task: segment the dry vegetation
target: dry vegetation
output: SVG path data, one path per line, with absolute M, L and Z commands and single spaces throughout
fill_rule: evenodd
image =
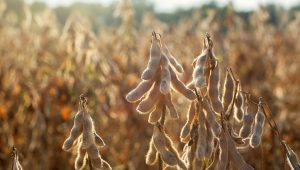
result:
M 64 25 L 60 25 L 51 8 L 34 14 L 27 5 L 20 8 L 24 15 L 21 19 L 14 11 L 7 8 L 5 1 L 0 0 L 0 165 L 0 169 L 57 169 L 72 169 L 85 163 L 85 158 L 90 157 L 85 168 L 101 166 L 116 169 L 156 169 L 175 165 L 183 169 L 204 167 L 211 168 L 270 169 L 278 170 L 289 169 L 289 165 L 299 170 L 296 155 L 300 155 L 300 98 L 300 75 L 300 14 L 296 14 L 294 19 L 288 20 L 286 10 L 279 10 L 280 17 L 276 26 L 269 23 L 269 12 L 262 7 L 251 14 L 249 24 L 234 12 L 231 6 L 227 6 L 227 15 L 223 21 L 213 9 L 203 16 L 196 11 L 192 17 L 186 18 L 171 26 L 158 20 L 151 14 L 144 14 L 141 25 L 137 28 L 133 26 L 134 12 L 128 3 L 120 3 L 114 15 L 121 18 L 121 25 L 117 28 L 104 27 L 96 33 L 92 29 L 90 21 L 85 17 L 75 13 L 70 16 Z M 78 108 L 78 115 L 84 115 L 90 123 L 79 122 L 80 127 L 64 149 L 72 152 L 64 152 L 62 148 L 65 140 L 69 135 Z M 88 100 L 79 97 L 83 92 Z M 135 102 L 142 98 L 138 105 L 127 102 Z M 212 37 L 205 35 L 208 31 Z M 84 132 L 88 133 L 85 139 Z

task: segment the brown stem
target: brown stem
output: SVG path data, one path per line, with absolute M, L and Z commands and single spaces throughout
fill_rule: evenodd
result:
M 166 107 L 166 106 L 164 102 L 161 106 L 162 108 L 161 107 L 162 111 L 160 120 L 160 124 L 163 128 L 165 121 Z
M 159 122 L 160 126 L 161 124 L 162 130 L 165 122 L 166 107 L 165 103 L 162 103 L 161 108 L 162 106 L 162 110 L 161 117 Z M 160 154 L 158 154 L 158 170 L 163 170 L 163 162 Z
M 270 127 L 273 132 L 272 134 L 276 134 L 277 137 L 280 142 L 280 143 L 282 147 L 281 146 L 281 151 L 283 155 L 284 159 L 286 156 L 286 152 L 287 153 L 284 143 L 282 139 L 282 137 L 279 131 L 278 127 L 276 123 L 272 117 L 272 116 L 269 106 L 265 103 L 263 103 L 262 106 L 263 110 L 263 114 L 264 114 L 268 123 Z M 285 161 L 285 158 L 284 160 L 284 166 L 283 164 L 284 168 L 286 163 Z
M 234 81 L 235 86 L 234 90 L 233 94 L 234 93 L 232 100 L 229 106 L 230 108 L 227 109 L 228 114 L 227 112 L 226 114 L 226 118 L 228 121 L 231 116 L 233 112 L 233 108 L 235 107 L 233 107 L 236 99 L 236 97 L 238 90 L 239 82 L 240 84 L 239 80 L 236 79 L 231 68 L 230 68 L 226 70 L 228 71 L 228 72 L 231 77 Z
M 92 170 L 93 170 L 92 164 L 90 159 L 88 158 L 87 157 L 88 161 L 89 169 Z
M 163 170 L 163 162 L 161 158 L 161 155 L 159 153 L 158 158 L 158 170 Z

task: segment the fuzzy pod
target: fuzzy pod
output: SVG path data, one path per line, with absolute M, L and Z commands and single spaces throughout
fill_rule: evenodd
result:
M 282 141 L 284 147 L 286 151 L 287 160 L 291 169 L 294 170 L 300 170 L 300 166 L 297 155 L 295 153 L 286 143 L 285 141 Z
M 251 102 L 248 102 L 248 106 L 246 111 L 246 115 L 247 114 L 255 115 L 256 114 L 258 110 L 258 106 L 255 104 Z
M 243 124 L 239 132 L 239 136 L 243 138 L 247 138 L 251 133 L 253 119 L 253 115 L 248 114 L 246 115 L 245 115 L 243 120 Z
M 161 132 L 159 128 L 156 126 L 154 126 L 153 141 L 154 144 L 156 149 L 159 153 L 161 157 L 162 160 L 167 164 L 171 166 L 174 166 L 178 164 L 178 162 L 177 155 L 174 153 L 168 150 L 167 149 L 166 144 L 166 140 L 163 132 Z
M 227 70 L 225 80 L 223 88 L 223 95 L 222 100 L 224 112 L 225 110 L 226 112 L 231 102 L 233 97 L 234 97 L 234 88 L 235 84 L 233 79 L 230 75 L 228 71 Z
M 82 145 L 83 149 L 88 149 L 90 146 L 95 144 L 94 127 L 93 121 L 91 117 L 87 111 L 84 111 L 83 116 L 83 124 L 82 141 Z
M 183 73 L 184 72 L 183 68 L 179 63 L 174 56 L 170 55 L 167 55 L 168 58 L 170 62 L 172 67 L 174 67 L 177 72 L 179 73 Z
M 153 35 L 152 37 L 152 41 L 150 49 L 150 58 L 148 62 L 147 68 L 143 71 L 141 78 L 144 80 L 149 80 L 154 77 L 155 74 L 158 68 L 159 68 L 161 57 L 160 43 L 158 39 L 156 39 Z
M 103 166 L 103 170 L 112 170 L 112 168 L 110 164 L 106 161 L 103 159 L 102 160 Z
M 244 100 L 242 92 L 239 91 L 237 94 L 235 102 L 235 106 L 238 108 L 243 108 L 244 102 Z M 241 86 L 239 84 L 239 90 L 241 90 Z
M 71 129 L 69 137 L 64 141 L 62 149 L 66 151 L 70 150 L 74 144 L 75 140 L 79 137 L 82 132 L 83 127 L 82 123 L 83 119 L 83 111 L 78 111 L 76 115 L 75 114 L 74 123 L 72 129 Z
M 176 149 L 170 137 L 165 133 L 163 133 L 165 138 L 166 144 L 167 149 L 176 155 L 177 159 L 178 165 L 181 169 L 187 169 L 187 168 L 184 162 L 181 160 L 177 150 Z
M 143 80 L 132 90 L 127 94 L 126 99 L 129 102 L 133 103 L 139 100 L 150 90 L 153 85 L 155 79 L 150 79 L 152 80 Z
M 153 109 L 158 101 L 159 98 L 161 94 L 159 90 L 159 83 L 160 82 L 156 81 L 153 87 L 150 91 L 148 95 L 149 96 L 147 96 L 141 101 L 137 107 L 137 111 L 143 114 L 147 113 L 152 110 L 153 110 Z
M 181 157 L 181 158 L 187 167 L 190 168 L 190 166 L 192 163 L 194 159 L 194 153 L 192 151 L 192 146 L 188 146 L 190 145 L 187 143 L 186 143 L 183 149 L 183 153 Z
M 157 162 L 158 154 L 158 153 L 155 147 L 153 142 L 153 138 L 152 137 L 149 144 L 149 148 L 148 151 L 146 155 L 146 164 L 149 165 L 153 165 Z
M 103 159 L 102 161 L 101 157 L 97 157 L 97 158 L 90 159 L 91 163 L 93 168 L 100 169 L 104 168 L 103 167 Z
M 187 116 L 187 118 L 186 122 L 183 127 L 181 131 L 180 136 L 181 139 L 185 139 L 189 134 L 191 130 L 191 125 L 196 112 L 195 107 L 195 106 L 194 102 L 191 102 Z
M 193 72 L 193 81 L 194 83 L 197 88 L 202 88 L 207 86 L 206 78 L 205 76 L 205 72 L 207 68 L 207 66 L 206 62 L 208 58 L 207 54 L 207 50 L 203 50 L 201 54 L 200 54 L 196 60 L 195 64 L 195 68 Z
M 194 167 L 196 167 L 196 168 L 201 170 L 204 169 L 205 165 L 205 161 L 203 160 L 195 159 L 193 163 Z
M 226 169 L 226 167 L 228 163 L 228 152 L 229 154 L 228 148 L 228 144 L 227 139 L 225 135 L 225 132 L 223 131 L 220 136 L 219 141 L 219 151 L 220 149 L 219 160 L 217 166 L 217 168 L 215 169 L 221 170 Z
M 263 109 L 261 105 L 259 105 L 258 108 L 258 110 L 255 116 L 255 119 L 253 128 L 253 132 L 250 138 L 250 146 L 254 148 L 258 146 L 261 142 L 261 139 L 263 131 L 264 124 L 265 120 L 265 116 L 263 112 Z
M 168 59 L 170 62 L 171 66 L 175 68 L 175 69 L 178 73 L 182 73 L 184 72 L 183 68 L 172 54 L 171 54 L 164 41 L 162 39 L 162 55 L 165 55 Z
M 165 95 L 170 92 L 171 88 L 171 77 L 169 69 L 169 62 L 166 56 L 163 55 L 161 61 L 161 77 L 160 88 L 160 92 Z
M 103 166 L 103 164 L 101 156 L 97 147 L 95 144 L 91 144 L 89 148 L 87 148 L 87 151 L 88 157 L 91 161 L 93 167 L 96 168 L 101 169 Z
M 255 105 L 250 103 L 246 106 L 246 115 L 244 115 L 243 122 L 243 124 L 240 130 L 239 135 L 240 137 L 245 138 L 249 137 L 252 132 L 252 127 L 254 118 L 254 114 L 256 113 Z
M 203 111 L 200 111 L 199 116 L 198 134 L 198 138 L 197 142 L 196 153 L 195 152 L 196 157 L 198 160 L 202 160 L 205 156 L 207 143 L 206 137 L 207 139 L 207 132 L 205 126 L 205 116 Z
M 206 137 L 207 142 L 205 143 L 207 143 L 206 148 L 205 157 L 210 158 L 213 153 L 214 143 L 214 137 L 213 132 L 210 126 L 206 120 L 206 125 L 207 129 L 206 127 L 207 135 L 207 139 Z
M 155 110 L 150 113 L 148 118 L 148 122 L 151 124 L 156 124 L 159 120 L 160 119 L 162 110 L 161 107 L 156 107 Z
M 100 157 L 101 159 L 101 157 L 100 153 L 96 145 L 94 144 L 93 144 L 88 148 L 86 149 L 88 154 L 89 158 L 92 159 Z
M 23 170 L 23 169 L 19 161 L 19 158 L 17 152 L 15 156 L 14 155 L 13 167 L 12 165 L 12 170 Z
M 75 169 L 78 170 L 79 170 L 83 169 L 86 164 L 86 159 L 87 155 L 86 153 L 86 149 L 84 149 L 82 148 L 82 144 L 81 141 L 77 149 L 77 155 L 75 161 Z
M 185 96 L 187 99 L 191 100 L 195 100 L 197 97 L 194 93 L 193 91 L 186 87 L 184 83 L 181 81 L 179 79 L 175 72 L 174 72 L 172 68 L 169 68 L 171 76 L 171 81 L 172 89 L 173 89 L 178 92 Z
M 95 132 L 94 131 L 95 141 L 96 145 L 100 147 L 104 147 L 105 146 L 105 142 L 103 140 L 100 135 L 99 135 Z
M 237 107 L 235 104 L 234 109 L 234 119 L 238 122 L 242 122 L 244 115 L 244 111 L 242 107 Z
M 238 120 L 236 121 L 241 122 L 243 120 L 244 112 L 244 99 L 243 95 L 241 91 L 242 89 L 241 90 L 241 86 L 240 83 L 238 87 L 238 91 L 237 93 L 235 102 L 234 107 L 234 116 L 235 120 Z
M 169 111 L 170 115 L 172 119 L 178 119 L 179 117 L 179 115 L 172 101 L 172 98 L 170 93 L 169 93 L 165 95 L 164 100 L 167 107 Z
M 205 97 L 203 101 L 203 106 L 206 116 L 208 122 L 211 127 L 213 132 L 216 137 L 218 137 L 220 134 L 222 129 L 220 124 L 217 122 L 216 118 L 215 113 L 212 109 L 207 99 Z
M 230 135 L 234 142 L 238 144 L 242 144 L 240 145 L 244 144 L 248 145 L 249 141 L 248 143 L 249 138 L 243 139 L 243 138 L 238 135 L 240 134 L 238 134 L 232 129 L 228 130 L 230 131 Z
M 221 101 L 219 97 L 219 93 L 220 83 L 219 81 L 220 77 L 219 72 L 219 67 L 217 63 L 217 61 L 215 61 L 216 63 L 213 69 L 210 73 L 209 79 L 208 94 L 210 102 L 212 105 L 213 110 L 218 113 L 221 113 L 222 109 L 223 111 L 223 106 Z
M 213 159 L 209 166 L 208 166 L 206 170 L 215 170 L 217 166 L 219 158 L 220 152 L 219 146 L 218 148 L 217 146 L 215 150 L 214 149 L 214 154 Z M 219 143 L 217 143 L 217 145 L 218 147 Z
M 229 155 L 231 161 L 236 168 L 238 170 L 254 170 L 254 169 L 251 165 L 247 164 L 239 152 L 237 150 L 234 141 L 232 140 L 228 131 L 228 129 L 226 129 L 225 132 L 226 138 L 228 143 L 228 147 Z

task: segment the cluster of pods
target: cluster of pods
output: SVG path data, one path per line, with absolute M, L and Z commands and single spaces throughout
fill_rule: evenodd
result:
M 159 157 L 164 162 L 165 168 L 170 167 L 175 167 L 181 169 L 201 168 L 216 169 L 226 169 L 230 161 L 234 163 L 238 169 L 253 169 L 250 165 L 245 162 L 238 149 L 246 146 L 256 147 L 260 144 L 263 131 L 265 117 L 261 103 L 256 103 L 250 99 L 249 95 L 241 90 L 241 86 L 235 77 L 231 69 L 227 69 L 223 87 L 221 92 L 220 85 L 220 78 L 219 63 L 212 50 L 213 44 L 208 33 L 204 40 L 204 48 L 201 54 L 193 61 L 193 80 L 187 85 L 180 81 L 177 74 L 183 73 L 183 69 L 179 63 L 170 52 L 161 35 L 153 32 L 150 50 L 150 57 L 147 68 L 143 72 L 141 77 L 142 81 L 125 97 L 130 102 L 135 102 L 140 101 L 137 107 L 137 111 L 142 114 L 149 114 L 148 122 L 153 124 L 154 128 L 152 137 L 150 141 L 149 148 L 146 158 L 146 163 L 150 165 L 154 165 Z M 172 141 L 165 132 L 164 127 L 165 108 L 168 108 L 171 118 L 176 119 L 180 116 L 174 106 L 171 95 L 172 89 L 180 93 L 190 100 L 190 106 L 187 115 L 187 119 L 181 131 L 180 138 L 185 145 L 181 154 L 175 148 Z M 241 124 L 239 132 L 231 125 L 232 119 Z

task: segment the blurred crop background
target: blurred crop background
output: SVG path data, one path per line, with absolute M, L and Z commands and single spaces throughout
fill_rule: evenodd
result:
M 63 152 L 61 146 L 68 134 L 73 122 L 73 117 L 77 111 L 79 95 L 85 91 L 88 95 L 88 107 L 95 121 L 96 130 L 103 138 L 108 145 L 101 150 L 101 155 L 117 170 L 156 169 L 145 164 L 145 155 L 153 129 L 147 122 L 147 117 L 138 114 L 135 110 L 135 105 L 127 103 L 124 98 L 128 91 L 136 86 L 149 55 L 151 34 L 153 30 L 162 34 L 168 43 L 172 52 L 184 66 L 185 72 L 180 78 L 187 83 L 191 77 L 193 59 L 201 52 L 203 35 L 208 31 L 214 40 L 215 54 L 220 58 L 223 69 L 230 65 L 241 81 L 244 90 L 265 98 L 271 107 L 275 119 L 287 143 L 300 155 L 300 75 L 300 2 L 287 8 L 274 4 L 266 4 L 250 10 L 236 10 L 233 2 L 221 6 L 215 1 L 192 7 L 165 12 L 155 10 L 154 4 L 144 0 L 123 0 L 110 3 L 73 3 L 63 6 L 49 6 L 43 1 L 25 2 L 21 0 L 0 0 L 0 170 L 10 168 L 11 164 L 10 152 L 13 145 L 17 147 L 20 153 L 20 161 L 24 169 L 73 169 L 75 154 Z M 270 131 L 269 127 L 265 125 L 262 147 L 257 149 L 249 149 L 242 153 L 246 160 L 257 169 L 284 169 L 284 159 L 278 142 Z M 188 107 L 185 99 L 177 95 L 176 106 L 181 115 L 179 123 L 175 123 L 170 120 L 166 123 L 167 130 L 173 140 L 177 141 L 176 145 L 181 151 L 183 144 L 179 142 L 180 129 L 183 125 Z

